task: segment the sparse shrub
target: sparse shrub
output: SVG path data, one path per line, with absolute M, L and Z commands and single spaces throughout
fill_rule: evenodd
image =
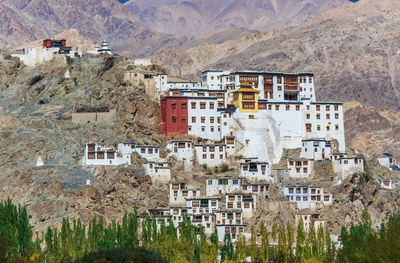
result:
M 216 165 L 215 168 L 214 172 L 217 173 L 219 172 L 218 167 Z
M 205 164 L 202 164 L 203 169 L 205 170 L 209 169 L 208 168 L 207 164 L 203 163 Z
M 371 179 L 370 178 L 369 174 L 365 174 L 364 177 L 364 178 L 367 182 Z

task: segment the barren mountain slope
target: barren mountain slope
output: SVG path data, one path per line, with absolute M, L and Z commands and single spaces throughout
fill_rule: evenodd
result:
M 136 169 L 120 167 L 93 169 L 89 169 L 81 165 L 85 143 L 92 141 L 108 145 L 134 140 L 139 143 L 148 144 L 158 144 L 165 139 L 155 130 L 159 116 L 157 103 L 148 98 L 142 87 L 127 86 L 123 83 L 121 73 L 127 69 L 136 70 L 132 62 L 123 58 L 89 57 L 74 61 L 68 66 L 53 60 L 34 68 L 23 67 L 17 59 L 11 57 L 6 53 L 0 51 L 0 186 L 1 190 L 0 199 L 11 198 L 16 202 L 26 205 L 32 217 L 32 222 L 36 228 L 43 229 L 48 225 L 57 225 L 63 217 L 80 218 L 86 222 L 94 215 L 103 215 L 107 221 L 120 218 L 125 210 L 131 211 L 137 205 L 141 210 L 162 205 L 168 200 L 165 189 L 152 185 L 149 177 L 145 176 L 140 166 Z M 71 122 L 71 112 L 75 106 L 83 107 L 116 107 L 117 115 L 112 124 L 93 123 L 75 124 Z M 40 151 L 46 165 L 42 167 L 34 167 Z M 63 76 L 68 69 L 72 75 L 69 79 Z M 92 182 L 90 186 L 85 186 L 88 179 Z
M 281 32 L 275 32 L 274 38 L 264 33 L 247 36 L 236 41 L 230 41 L 217 45 L 209 44 L 185 50 L 172 50 L 153 58 L 156 63 L 164 66 L 175 75 L 180 69 L 185 77 L 199 78 L 200 71 L 206 68 L 251 69 L 294 72 L 307 71 L 313 71 L 316 75 L 317 97 L 323 100 L 358 101 L 366 105 L 387 108 L 398 108 L 400 95 L 399 66 L 400 34 L 398 30 L 400 26 L 400 2 L 392 0 L 375 1 L 371 0 L 364 0 L 354 4 L 346 5 L 325 13 L 314 18 L 302 26 Z
M 151 0 L 131 0 L 124 4 L 147 25 L 154 30 L 179 36 L 188 35 L 206 34 L 222 28 L 245 28 L 257 30 L 267 30 L 280 29 L 300 24 L 307 20 L 313 16 L 322 12 L 342 5 L 349 2 L 346 0 L 337 0 L 333 1 L 321 0 L 240 0 L 233 1 L 229 0 L 221 0 L 217 1 L 213 0 L 171 0 L 167 1 Z

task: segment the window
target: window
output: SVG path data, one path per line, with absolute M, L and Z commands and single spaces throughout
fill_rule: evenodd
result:
M 316 110 L 319 111 L 320 111 L 320 105 L 316 105 Z
M 312 83 L 312 79 L 313 78 L 309 77 L 309 83 Z
M 296 196 L 296 201 L 301 201 L 301 197 L 300 196 Z
M 201 123 L 205 123 L 205 117 L 203 115 L 201 118 Z
M 253 102 L 242 102 L 242 105 L 243 109 L 255 109 L 255 103 Z
M 311 124 L 306 124 L 306 132 L 311 132 Z
M 326 114 L 326 119 L 330 119 L 330 114 Z
M 303 173 L 307 173 L 308 171 L 308 170 L 305 166 L 303 169 Z
M 308 201 L 308 197 L 307 196 L 303 196 L 303 201 Z
M 241 202 L 237 202 L 237 208 L 241 208 Z
M 317 126 L 317 131 L 320 131 L 321 129 L 320 125 Z
M 202 157 L 203 159 L 207 159 L 207 154 L 203 154 Z
M 186 102 L 182 102 L 181 105 L 181 109 L 187 109 L 187 103 Z
M 202 132 L 206 131 L 205 130 L 205 126 L 202 126 L 201 129 Z
M 215 147 L 214 146 L 210 146 L 209 149 L 210 152 L 214 152 L 215 151 Z
M 334 105 L 334 110 L 337 111 L 338 111 L 338 105 Z
M 141 153 L 145 153 L 145 148 L 141 148 Z
M 211 204 L 211 206 L 216 207 L 217 203 L 216 205 L 216 201 L 212 201 Z
M 210 117 L 210 123 L 214 123 L 214 117 Z
M 275 105 L 275 110 L 279 110 L 279 106 L 281 105 Z
M 172 116 L 172 122 L 175 123 L 176 123 L 177 116 L 176 118 L 176 116 Z
M 192 123 L 196 123 L 196 117 L 192 117 Z
M 307 188 L 303 188 L 303 193 L 307 193 L 308 191 L 308 189 Z
M 320 114 L 316 114 L 316 119 L 320 119 Z
M 296 105 L 296 111 L 299 111 L 300 109 L 300 105 Z
M 184 196 L 188 196 L 188 191 L 182 191 L 182 195 Z
M 104 159 L 104 153 L 102 152 L 98 152 L 97 155 L 97 159 Z
M 329 195 L 325 195 L 324 197 L 324 201 L 329 201 L 330 197 L 329 199 Z
M 238 180 L 236 178 L 234 181 L 233 179 L 233 184 L 238 184 Z
M 214 132 L 214 126 L 211 126 L 210 128 L 210 132 Z
M 300 173 L 300 168 L 298 166 L 296 169 L 296 173 Z
M 301 188 L 296 188 L 296 193 L 300 194 L 301 192 Z
M 207 152 L 207 147 L 205 146 L 203 146 L 203 152 Z
M 196 109 L 196 102 L 191 102 L 191 107 L 192 109 Z
M 178 191 L 174 191 L 174 196 L 176 197 L 178 195 Z
M 182 116 L 181 121 L 182 119 L 182 123 L 186 123 L 186 117 L 184 116 Z
M 271 110 L 272 109 L 272 105 L 269 104 L 268 106 L 268 110 Z
M 335 126 L 335 130 L 339 130 L 339 125 L 337 123 Z
M 204 102 L 200 102 L 200 109 L 205 109 L 206 107 L 206 103 Z
M 308 161 L 303 161 L 303 165 L 306 166 L 308 166 Z
M 88 159 L 95 159 L 95 154 L 93 151 L 92 153 L 88 153 Z
M 210 159 L 214 159 L 214 154 L 210 154 Z
M 329 111 L 330 109 L 330 105 L 326 105 L 326 111 Z
M 210 109 L 214 109 L 214 103 L 212 102 L 211 101 L 209 105 Z
M 176 102 L 172 102 L 171 107 L 173 108 L 171 109 L 176 109 Z
M 306 115 L 307 120 L 308 119 L 310 119 L 310 114 L 308 112 Z
M 244 208 L 250 208 L 250 204 L 246 202 L 245 204 L 244 202 Z
M 326 130 L 329 131 L 330 131 L 330 126 L 326 126 Z
M 293 166 L 294 164 L 294 162 L 293 161 L 289 161 L 289 165 Z
M 148 154 L 153 154 L 153 149 L 151 148 L 148 149 Z
M 288 105 L 290 104 L 286 105 L 286 110 L 290 110 L 290 105 Z
M 221 118 L 219 117 L 217 117 L 217 123 L 221 123 Z
M 293 193 L 293 188 L 289 188 L 289 193 Z

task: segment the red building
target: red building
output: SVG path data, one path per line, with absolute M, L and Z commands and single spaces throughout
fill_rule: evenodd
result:
M 43 40 L 43 48 L 58 47 L 66 47 L 66 41 L 65 39 L 59 40 L 58 40 L 47 39 Z
M 188 134 L 188 97 L 182 96 L 162 96 L 160 102 L 161 100 L 161 112 L 162 122 L 160 126 L 159 125 L 159 130 L 168 136 L 171 136 L 175 134 Z

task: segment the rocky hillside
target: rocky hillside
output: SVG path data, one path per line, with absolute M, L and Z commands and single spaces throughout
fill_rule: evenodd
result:
M 206 68 L 249 69 L 296 72 L 307 71 L 313 71 L 316 75 L 317 97 L 322 100 L 358 101 L 368 106 L 392 109 L 398 109 L 400 94 L 399 60 L 400 38 L 398 31 L 400 24 L 399 2 L 392 0 L 364 0 L 340 7 L 315 17 L 300 27 L 292 28 L 281 32 L 267 33 L 256 33 L 237 40 L 229 41 L 219 44 L 206 44 L 195 48 L 171 50 L 154 58 L 156 63 L 166 67 L 169 71 L 176 74 L 181 70 L 183 76 L 199 79 L 199 72 Z
M 313 16 L 322 12 L 342 5 L 349 0 L 337 0 L 333 1 L 325 0 L 241 0 L 234 1 L 228 0 L 170 0 L 166 1 L 152 0 L 131 0 L 125 3 L 125 4 L 133 14 L 139 17 L 144 23 L 155 31 L 167 33 L 179 36 L 190 35 L 207 34 L 223 28 L 244 28 L 261 31 L 279 29 L 301 24 Z
M 123 58 L 99 57 L 86 57 L 66 65 L 55 60 L 41 65 L 35 68 L 28 68 L 21 65 L 17 59 L 10 57 L 6 52 L 0 52 L 0 185 L 1 190 L 0 199 L 6 199 L 9 195 L 14 201 L 28 205 L 28 210 L 32 213 L 35 226 L 40 229 L 49 224 L 58 224 L 63 217 L 68 216 L 72 218 L 79 217 L 85 221 L 95 214 L 105 216 L 107 221 L 120 216 L 123 211 L 140 204 L 141 209 L 162 205 L 167 200 L 166 191 L 152 185 L 149 177 L 143 176 L 142 169 L 121 168 L 86 169 L 81 164 L 85 143 L 90 141 L 108 144 L 134 140 L 146 144 L 158 144 L 165 138 L 157 133 L 158 109 L 157 103 L 147 97 L 142 87 L 127 86 L 123 82 L 121 73 L 126 70 L 135 71 L 132 61 Z M 71 122 L 71 114 L 74 107 L 117 108 L 117 116 L 112 124 L 75 124 Z M 46 166 L 35 167 L 39 153 L 41 154 Z M 65 78 L 65 73 L 69 69 L 71 78 Z M 91 186 L 86 186 L 86 179 L 91 180 Z M 155 72 L 153 68 L 146 69 Z

